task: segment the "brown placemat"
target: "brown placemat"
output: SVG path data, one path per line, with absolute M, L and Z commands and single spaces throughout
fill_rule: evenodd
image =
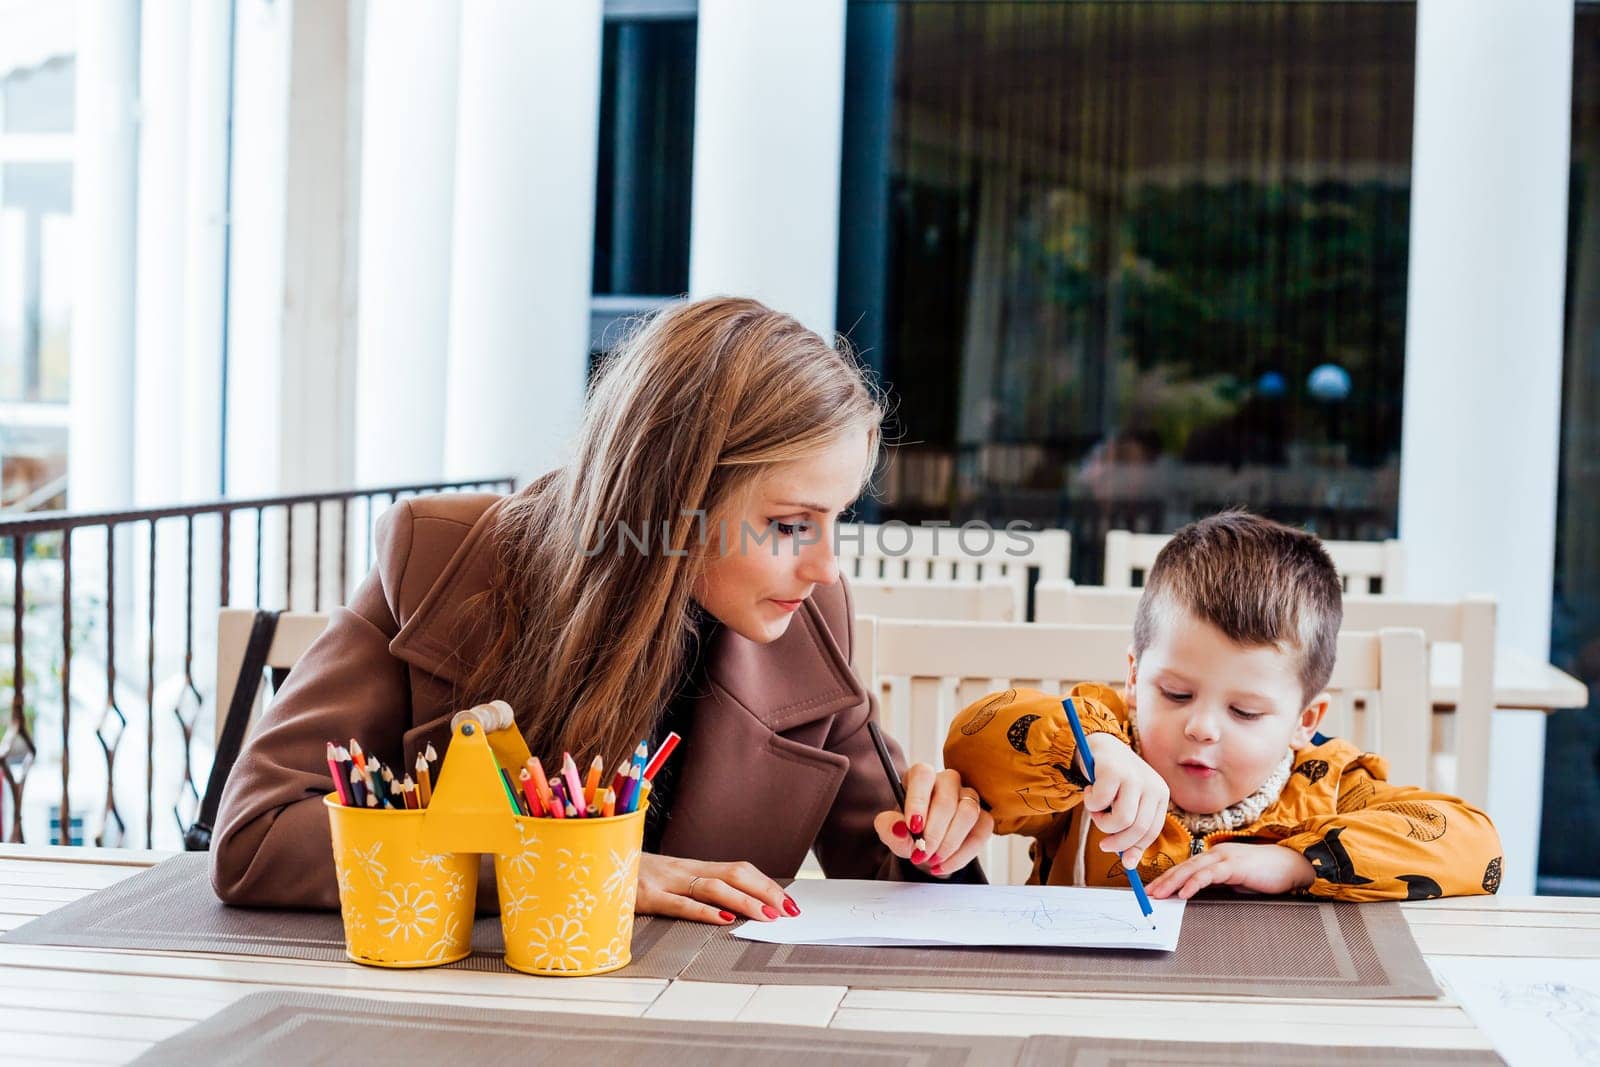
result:
M 643 1067 L 749 1067 L 817 1067 L 818 1063 L 848 1067 L 1169 1067 L 1173 1064 L 1272 1067 L 1311 1061 L 1329 1067 L 1371 1067 L 1375 1064 L 1403 1063 L 1411 1067 L 1499 1064 L 1493 1052 L 1297 1044 L 1177 1042 L 1053 1036 L 1017 1037 L 873 1032 L 759 1024 L 662 1021 L 625 1017 L 467 1008 L 421 1002 L 382 1001 L 291 992 L 249 994 L 198 1024 L 152 1047 L 134 1063 L 148 1065 L 291 1063 L 447 1063 L 468 1054 L 476 1067 L 500 1064 L 563 1066 L 597 1063 Z
M 691 980 L 760 984 L 832 985 L 865 988 L 1128 992 L 1334 998 L 1432 997 L 1440 993 L 1397 904 L 1379 903 L 1190 901 L 1176 950 L 1168 954 L 1143 951 L 1008 948 L 797 946 L 744 941 L 719 928 L 680 977 Z
M 789 1026 L 662 1021 L 625 1017 L 480 1009 L 416 1002 L 381 1001 L 280 992 L 250 994 L 193 1027 L 152 1047 L 134 1063 L 143 1065 L 316 1064 L 452 1063 L 468 1056 L 475 1067 L 498 1064 L 569 1066 L 606 1063 L 620 1067 L 750 1067 L 817 1067 L 822 1064 L 850 1067 L 968 1067 L 1018 1063 L 1024 1038 L 874 1033 Z
M 207 854 L 187 852 L 0 935 L 3 942 L 81 947 L 223 953 L 305 960 L 345 960 L 342 920 L 337 912 L 239 908 L 221 904 L 210 885 Z M 639 916 L 634 929 L 631 965 L 611 974 L 622 977 L 673 979 L 688 965 L 715 928 L 704 925 Z M 479 917 L 474 926 L 472 955 L 447 967 L 515 974 L 503 961 L 504 943 L 499 917 Z
M 1448 1067 L 1504 1064 L 1501 1058 L 1489 1050 L 1459 1050 L 1327 1045 L 1321 1042 L 1302 1044 L 1224 1043 L 1104 1039 L 1081 1037 L 1035 1037 L 1028 1039 L 1016 1067 L 1168 1067 L 1198 1065 L 1206 1067 L 1282 1067 L 1299 1064 L 1314 1064 L 1318 1067 L 1372 1067 L 1401 1063 L 1407 1067 Z

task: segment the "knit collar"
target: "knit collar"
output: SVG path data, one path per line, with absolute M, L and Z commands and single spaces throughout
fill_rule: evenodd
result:
M 1236 830 L 1254 823 L 1279 797 L 1289 777 L 1293 760 L 1293 751 L 1289 750 L 1259 789 L 1237 803 L 1214 813 L 1190 813 L 1169 803 L 1169 811 L 1193 836 L 1198 837 L 1221 831 Z

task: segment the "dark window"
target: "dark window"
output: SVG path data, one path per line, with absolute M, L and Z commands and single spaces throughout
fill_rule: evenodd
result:
M 1600 722 L 1596 699 L 1600 694 L 1600 4 L 1584 2 L 1576 6 L 1574 34 L 1571 168 L 1566 291 L 1566 330 L 1551 645 L 1552 661 L 1588 684 L 1591 700 L 1587 708 L 1556 711 L 1547 722 L 1539 891 L 1600 895 Z
M 693 18 L 607 20 L 603 39 L 593 292 L 598 295 L 675 295 L 687 291 L 695 78 L 696 23 Z
M 1099 582 L 1105 529 L 1163 530 L 1238 503 L 1341 540 L 1393 536 L 1397 517 L 1416 6 L 1406 3 L 851 3 L 848 8 L 838 323 L 897 395 L 900 444 L 882 482 L 878 518 L 1023 520 L 1072 530 L 1074 579 Z

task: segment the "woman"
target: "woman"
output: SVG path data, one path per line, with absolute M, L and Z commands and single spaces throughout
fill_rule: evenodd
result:
M 883 413 L 855 364 L 791 318 L 751 300 L 724 298 L 679 305 L 654 317 L 606 363 L 589 397 L 573 460 L 510 498 L 476 495 L 422 497 L 395 506 L 378 525 L 375 569 L 293 671 L 238 761 L 223 796 L 211 859 L 214 888 L 227 903 L 336 908 L 338 902 L 323 795 L 331 790 L 325 742 L 354 736 L 382 759 L 408 769 L 430 742 L 443 753 L 453 711 L 494 698 L 509 701 L 535 755 L 619 758 L 644 738 L 677 730 L 685 740 L 652 790 L 637 910 L 725 925 L 740 917 L 770 921 L 798 911 L 774 879 L 793 875 L 810 849 L 832 877 L 939 877 L 963 867 L 987 841 L 993 822 L 954 773 L 917 764 L 905 773 L 906 805 L 899 811 L 865 729 L 874 705 L 850 669 L 853 612 L 832 551 L 837 517 L 861 492 L 877 457 Z

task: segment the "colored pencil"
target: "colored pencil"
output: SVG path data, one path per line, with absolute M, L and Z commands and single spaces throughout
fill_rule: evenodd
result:
M 335 789 L 342 805 L 350 806 L 350 797 L 348 787 L 342 778 L 336 748 L 332 742 L 327 743 L 327 762 L 332 776 Z
M 524 766 L 519 773 L 519 777 L 521 788 L 526 800 L 530 816 L 539 817 L 544 815 L 546 810 L 542 799 L 539 795 L 536 784 L 533 779 L 528 768 Z
M 430 772 L 427 761 L 423 753 L 419 752 L 415 761 L 416 781 L 418 792 L 419 807 L 426 808 L 431 800 L 432 785 Z
M 565 783 L 565 800 L 576 809 L 576 814 L 580 817 L 584 816 L 586 810 L 584 800 L 583 786 L 579 776 L 575 762 L 569 753 L 564 753 L 562 758 L 561 775 Z
M 349 776 L 352 804 L 357 807 L 366 807 L 367 789 L 364 776 L 358 768 L 352 766 Z
M 652 780 L 665 762 L 681 741 L 680 735 L 675 732 L 669 732 L 644 769 L 642 775 L 643 780 Z
M 1087 781 L 1092 785 L 1095 779 L 1094 759 L 1071 697 L 1066 697 L 1061 701 L 1075 739 L 1076 749 Z M 1148 921 L 1152 930 L 1158 929 L 1153 909 L 1144 888 L 1137 867 L 1124 867 L 1130 885 L 1133 889 L 1142 914 Z
M 549 804 L 550 814 L 555 818 L 564 818 L 567 805 L 564 795 L 564 788 L 559 777 L 550 784 L 551 796 Z
M 608 787 L 605 791 L 603 798 L 602 811 L 602 817 L 608 818 L 615 816 L 616 794 L 614 790 Z
M 584 798 L 586 807 L 592 808 L 596 806 L 596 793 L 604 766 L 603 757 L 597 755 L 591 763 L 584 785 Z

